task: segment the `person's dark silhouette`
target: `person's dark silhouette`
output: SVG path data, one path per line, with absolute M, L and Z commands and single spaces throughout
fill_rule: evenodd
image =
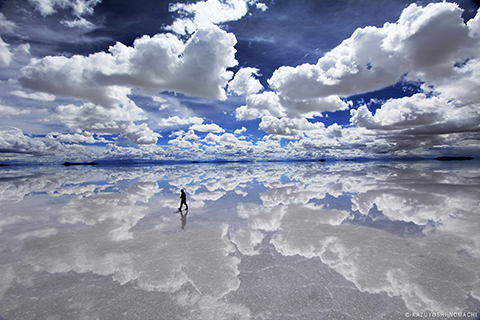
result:
M 181 203 L 179 209 L 180 211 L 183 205 L 184 203 L 187 211 L 188 210 L 188 206 L 186 200 L 186 195 L 183 189 L 181 191 L 181 197 L 180 195 L 181 201 Z

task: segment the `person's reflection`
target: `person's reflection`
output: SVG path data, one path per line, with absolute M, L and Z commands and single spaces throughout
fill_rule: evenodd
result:
M 185 211 L 185 215 L 181 209 L 179 209 L 181 217 L 181 228 L 184 229 L 186 225 L 187 219 L 188 209 Z

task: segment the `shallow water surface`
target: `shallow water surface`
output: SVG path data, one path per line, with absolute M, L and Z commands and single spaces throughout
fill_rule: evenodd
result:
M 0 170 L 0 319 L 349 319 L 376 319 L 437 318 L 439 314 L 460 319 L 475 319 L 480 313 L 480 168 L 473 162 L 441 163 L 421 162 L 364 163 L 340 162 L 200 164 L 115 167 L 101 166 L 65 167 L 5 167 Z M 189 210 L 178 211 L 181 188 L 186 190 Z

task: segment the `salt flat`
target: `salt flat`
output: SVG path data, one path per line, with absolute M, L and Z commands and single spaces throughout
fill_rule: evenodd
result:
M 460 319 L 476 319 L 480 314 L 480 168 L 475 162 L 445 163 L 425 161 L 421 162 L 333 162 L 191 164 L 139 166 L 37 167 L 3 167 L 0 172 L 0 316 L 5 319 L 403 319 L 420 315 L 428 319 L 428 313 L 454 313 Z M 181 188 L 186 191 L 189 210 L 178 211 Z

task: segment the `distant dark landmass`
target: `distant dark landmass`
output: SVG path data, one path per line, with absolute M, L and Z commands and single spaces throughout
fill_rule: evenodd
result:
M 70 162 L 65 162 L 61 164 L 65 166 L 80 165 L 97 165 L 100 163 L 94 162 L 86 162 L 82 163 Z
M 472 160 L 475 158 L 469 157 L 457 157 L 441 156 L 443 157 L 439 157 L 435 158 L 435 160 L 442 161 L 461 161 Z
M 104 159 L 100 159 L 95 161 L 75 162 L 67 161 L 60 164 L 66 167 L 73 166 L 92 166 L 97 165 L 102 166 L 136 166 L 155 165 L 208 164 L 213 164 L 248 163 L 299 163 L 312 162 L 331 163 L 343 161 L 348 162 L 361 162 L 361 163 L 373 161 L 382 163 L 392 161 L 429 161 L 433 160 L 442 161 L 458 161 L 473 160 L 477 158 L 462 156 L 442 156 L 435 158 L 431 157 L 415 158 L 416 157 L 407 158 L 339 158 L 283 159 L 236 159 L 232 160 L 226 159 L 204 160 L 199 159 L 189 160 L 153 160 L 131 159 L 114 160 Z M 0 164 L 0 170 L 4 170 L 3 168 L 10 166 L 47 166 L 51 165 L 58 166 L 60 162 L 29 163 L 31 162 L 22 163 L 5 161 Z

